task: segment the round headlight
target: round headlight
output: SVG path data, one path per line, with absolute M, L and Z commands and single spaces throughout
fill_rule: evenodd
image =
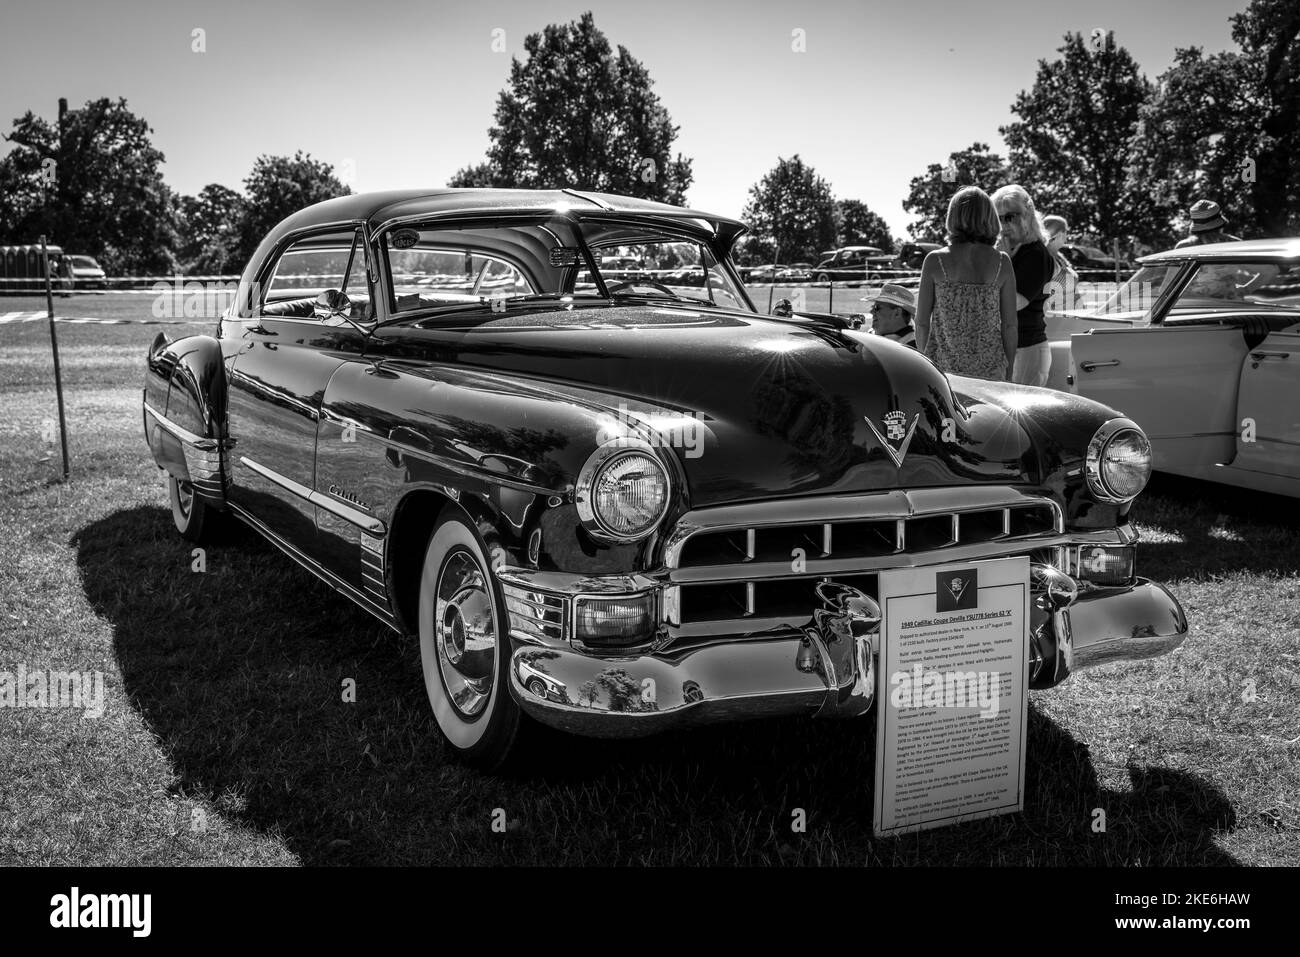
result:
M 1087 449 L 1086 468 L 1088 485 L 1094 497 L 1103 502 L 1115 504 L 1127 503 L 1137 496 L 1147 484 L 1151 473 L 1151 446 L 1145 434 L 1133 423 L 1126 419 L 1117 419 L 1106 423 L 1095 434 Z
M 670 485 L 666 469 L 652 452 L 637 448 L 627 448 L 616 442 L 601 446 L 582 469 L 575 493 L 575 501 L 580 517 L 594 535 L 607 540 L 625 542 L 637 540 L 652 531 L 666 513 L 670 497 Z

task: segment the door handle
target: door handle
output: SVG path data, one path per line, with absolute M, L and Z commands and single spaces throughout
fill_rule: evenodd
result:
M 1291 353 L 1283 352 L 1262 352 L 1252 352 L 1251 357 L 1258 361 L 1271 358 L 1278 359 L 1288 359 Z
M 1101 361 L 1087 361 L 1080 363 L 1080 368 L 1085 372 L 1091 372 L 1098 368 L 1114 366 L 1118 366 L 1122 363 L 1116 359 Z

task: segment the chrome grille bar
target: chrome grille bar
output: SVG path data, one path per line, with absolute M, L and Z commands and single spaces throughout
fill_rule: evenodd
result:
M 736 633 L 755 634 L 796 625 L 811 614 L 812 602 L 802 605 L 802 588 L 824 578 L 856 579 L 873 591 L 876 574 L 886 569 L 1030 554 L 1057 548 L 1065 541 L 1063 512 L 1052 498 L 1003 487 L 898 491 L 854 496 L 832 496 L 704 509 L 686 514 L 666 539 L 664 548 L 666 622 L 677 639 L 706 639 L 734 620 Z

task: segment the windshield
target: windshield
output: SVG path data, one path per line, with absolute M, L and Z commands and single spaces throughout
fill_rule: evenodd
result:
M 385 231 L 381 244 L 387 260 L 391 307 L 394 314 L 484 306 L 497 309 L 513 301 L 546 298 L 602 300 L 600 282 L 611 299 L 633 298 L 691 302 L 736 309 L 753 310 L 744 295 L 705 242 L 652 223 L 616 220 L 579 220 L 556 216 L 545 219 L 530 218 L 405 227 Z M 595 277 L 582 248 L 585 244 L 595 264 Z
M 1165 288 L 1170 279 L 1180 271 L 1183 263 L 1176 263 L 1143 266 L 1118 288 L 1092 315 L 1097 316 L 1113 316 L 1136 313 L 1148 313 Z

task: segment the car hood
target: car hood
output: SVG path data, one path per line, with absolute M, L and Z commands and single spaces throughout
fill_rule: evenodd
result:
M 1034 480 L 1034 446 L 1013 413 L 987 400 L 960 401 L 936 366 L 910 348 L 860 333 L 730 311 L 690 308 L 665 304 L 520 311 L 460 325 L 385 327 L 386 351 L 493 373 L 503 381 L 513 379 L 589 409 L 600 418 L 607 434 L 622 423 L 650 423 L 656 441 L 676 456 L 688 481 L 694 505 L 781 496 L 976 483 L 1021 483 Z

